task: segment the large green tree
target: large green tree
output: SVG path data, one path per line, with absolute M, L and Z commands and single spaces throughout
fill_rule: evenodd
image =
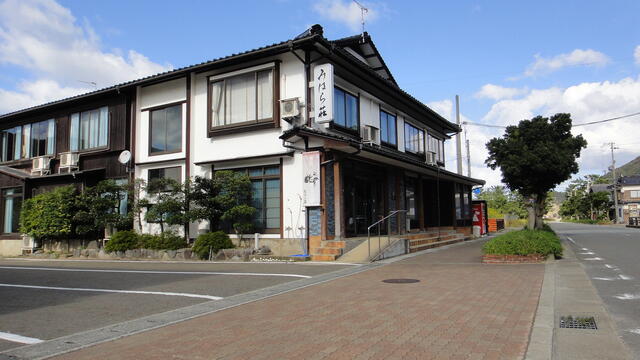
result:
M 516 190 L 529 200 L 529 228 L 541 229 L 543 225 L 542 220 L 547 196 L 549 191 L 578 172 L 578 165 L 576 160 L 587 143 L 581 135 L 575 136 L 571 134 L 572 121 L 570 114 L 560 113 L 547 118 L 540 116 L 535 117 L 530 120 L 523 120 L 516 126 L 507 126 L 504 136 L 491 139 L 486 145 L 490 155 L 485 162 L 492 169 L 500 168 L 502 173 L 502 181 L 512 190 Z
M 527 216 L 527 212 L 523 198 L 517 191 L 512 191 L 502 186 L 493 186 L 483 190 L 478 196 L 479 199 L 487 201 L 488 209 L 493 209 L 500 214 L 509 214 L 518 216 L 520 218 L 524 218 Z

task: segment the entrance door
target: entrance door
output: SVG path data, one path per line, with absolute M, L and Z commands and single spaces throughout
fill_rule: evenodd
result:
M 345 198 L 345 211 L 346 235 L 349 237 L 367 235 L 367 228 L 384 214 L 384 179 L 382 170 L 373 171 L 362 166 L 353 165 L 345 168 L 344 176 Z M 382 227 L 381 232 L 386 232 L 386 228 Z

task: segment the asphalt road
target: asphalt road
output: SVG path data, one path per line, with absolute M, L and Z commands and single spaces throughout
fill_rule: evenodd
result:
M 0 261 L 0 351 L 43 340 L 51 339 L 175 309 L 207 301 L 213 301 L 279 284 L 303 279 L 344 268 L 349 265 L 261 263 L 171 263 L 92 261 L 30 261 L 5 259 Z
M 587 273 L 598 292 L 611 316 L 615 321 L 621 337 L 633 352 L 635 358 L 640 358 L 640 229 L 636 229 L 617 226 L 610 226 L 588 225 L 565 223 L 552 223 L 552 227 L 559 235 L 568 240 L 565 244 L 571 246 L 577 257 L 584 266 Z

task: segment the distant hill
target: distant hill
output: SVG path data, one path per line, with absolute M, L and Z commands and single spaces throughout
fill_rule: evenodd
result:
M 638 157 L 625 164 L 620 167 L 616 168 L 616 175 L 619 176 L 640 175 L 640 155 Z M 611 180 L 613 173 L 609 172 L 603 176 Z

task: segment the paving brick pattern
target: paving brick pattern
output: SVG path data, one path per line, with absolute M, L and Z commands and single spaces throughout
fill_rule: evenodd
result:
M 508 265 L 481 265 L 480 243 L 467 243 L 434 253 L 421 255 L 361 273 L 179 323 L 63 355 L 64 359 L 336 359 L 521 359 L 525 353 L 544 275 L 544 264 Z M 389 284 L 381 281 L 390 278 L 405 278 L 420 279 L 419 283 Z

